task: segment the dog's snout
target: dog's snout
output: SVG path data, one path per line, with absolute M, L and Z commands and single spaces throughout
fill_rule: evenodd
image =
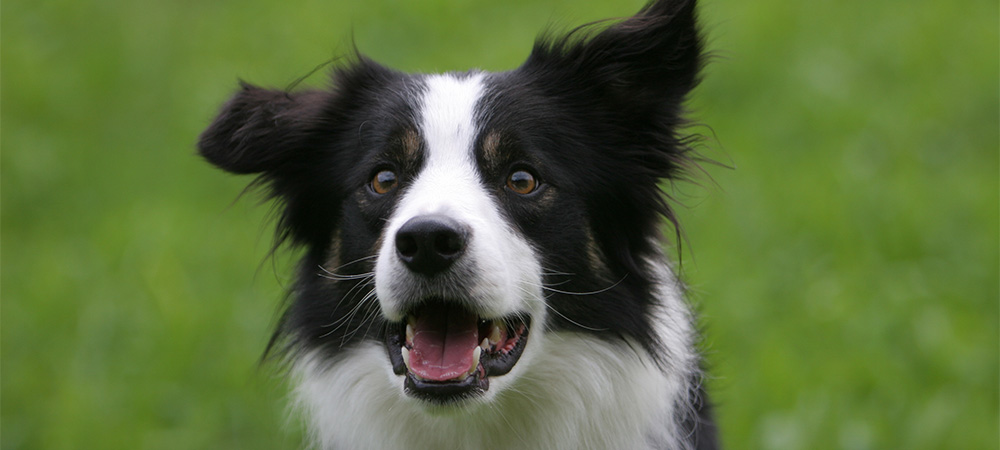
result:
M 397 232 L 395 238 L 396 253 L 400 260 L 412 271 L 427 276 L 432 276 L 449 268 L 454 261 L 458 259 L 465 250 L 469 233 L 467 228 L 457 221 L 449 217 L 441 215 L 426 215 L 415 217 L 403 224 Z

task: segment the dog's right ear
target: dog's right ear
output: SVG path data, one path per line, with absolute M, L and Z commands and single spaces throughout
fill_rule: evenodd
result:
M 201 134 L 198 146 L 200 154 L 214 165 L 233 173 L 244 174 L 279 171 L 282 166 L 289 162 L 308 140 L 319 121 L 330 94 L 322 91 L 308 91 L 293 93 L 277 90 L 265 89 L 241 82 L 241 89 L 226 103 L 210 126 Z

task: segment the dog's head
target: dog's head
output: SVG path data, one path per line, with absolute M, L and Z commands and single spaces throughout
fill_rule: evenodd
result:
M 408 396 L 438 405 L 490 399 L 534 365 L 548 365 L 544 335 L 559 331 L 593 333 L 612 339 L 631 339 L 659 353 L 651 319 L 653 274 L 646 262 L 658 253 L 657 237 L 662 215 L 672 219 L 658 183 L 676 177 L 685 166 L 687 145 L 678 128 L 683 125 L 682 102 L 697 81 L 702 46 L 694 21 L 694 1 L 661 1 L 650 4 L 636 16 L 603 28 L 581 28 L 563 37 L 540 39 L 524 65 L 510 72 L 413 75 L 393 71 L 360 56 L 334 72 L 333 89 L 286 92 L 243 85 L 201 137 L 200 153 L 218 167 L 239 174 L 254 174 L 281 203 L 279 237 L 305 248 L 297 283 L 277 336 L 290 350 L 317 353 L 334 363 L 344 350 L 371 340 L 385 345 L 384 371 Z

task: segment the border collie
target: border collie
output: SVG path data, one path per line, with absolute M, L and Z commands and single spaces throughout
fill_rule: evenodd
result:
M 660 231 L 665 219 L 677 225 L 660 184 L 679 179 L 694 165 L 691 136 L 684 134 L 684 100 L 698 81 L 704 58 L 694 0 L 657 0 L 625 20 L 583 26 L 561 36 L 543 35 L 519 69 L 497 73 L 404 74 L 358 55 L 334 70 L 331 89 L 285 92 L 244 84 L 200 137 L 199 152 L 212 164 L 236 174 L 252 174 L 279 202 L 278 240 L 304 250 L 293 290 L 268 350 L 286 357 L 294 377 L 296 403 L 303 411 L 317 446 L 326 449 L 647 449 L 716 448 L 715 430 L 703 388 L 694 318 L 683 298 L 684 289 L 664 256 Z

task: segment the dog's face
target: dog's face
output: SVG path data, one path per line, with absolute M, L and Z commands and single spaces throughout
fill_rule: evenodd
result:
M 378 237 L 369 251 L 375 257 L 374 284 L 381 314 L 388 324 L 384 343 L 395 373 L 403 377 L 406 393 L 434 402 L 450 402 L 494 393 L 502 382 L 511 378 L 527 347 L 532 323 L 545 323 L 539 238 L 525 234 L 525 221 L 555 219 L 551 206 L 558 189 L 550 182 L 543 182 L 540 160 L 528 150 L 501 149 L 501 142 L 514 139 L 480 120 L 486 86 L 484 74 L 420 76 L 411 123 L 398 124 L 399 134 L 394 147 L 377 151 L 367 184 L 356 193 L 358 214 L 378 221 Z
M 349 91 L 378 94 L 378 101 L 359 97 L 349 116 L 316 126 L 322 131 L 294 176 L 282 182 L 321 201 L 342 198 L 329 231 L 322 228 L 302 269 L 299 298 L 285 319 L 299 330 L 311 330 L 314 341 L 336 348 L 367 335 L 385 344 L 386 362 L 407 394 L 436 404 L 491 398 L 543 349 L 542 338 L 547 322 L 546 294 L 551 305 L 576 301 L 574 294 L 613 288 L 621 277 L 612 273 L 596 240 L 585 200 L 603 197 L 592 190 L 603 188 L 573 166 L 609 166 L 594 150 L 578 146 L 581 131 L 544 112 L 556 107 L 535 96 L 516 74 L 407 75 L 372 66 L 353 72 L 342 75 L 340 86 L 355 86 Z M 600 324 L 603 306 L 593 301 L 585 307 L 560 306 L 550 326 L 576 322 L 591 328 L 610 329 Z M 328 215 L 328 205 L 289 207 L 284 214 Z M 310 93 L 291 98 L 298 108 L 321 111 L 324 105 L 305 106 L 322 94 Z M 288 102 L 283 95 L 248 88 L 246 95 L 271 95 Z M 360 84 L 376 81 L 378 88 L 362 89 Z M 613 212 L 609 203 L 593 209 Z M 529 337 L 537 327 L 538 342 Z M 298 114 L 288 120 L 302 120 Z
M 671 5 L 661 2 L 646 8 L 640 15 L 588 36 L 539 43 L 523 66 L 512 72 L 412 75 L 392 71 L 362 57 L 335 72 L 333 90 L 288 93 L 244 85 L 202 136 L 199 150 L 213 163 L 234 173 L 256 173 L 282 205 L 278 235 L 306 249 L 293 296 L 276 337 L 290 351 L 318 354 L 334 365 L 347 350 L 374 341 L 385 347 L 383 372 L 411 401 L 436 406 L 489 401 L 534 368 L 548 364 L 545 341 L 550 333 L 586 333 L 638 343 L 656 357 L 670 358 L 657 337 L 652 315 L 654 274 L 645 261 L 658 255 L 657 238 L 661 216 L 672 217 L 659 189 L 660 180 L 675 177 L 685 164 L 687 147 L 677 128 L 683 123 L 681 102 L 696 82 L 702 48 L 694 25 L 693 2 Z

